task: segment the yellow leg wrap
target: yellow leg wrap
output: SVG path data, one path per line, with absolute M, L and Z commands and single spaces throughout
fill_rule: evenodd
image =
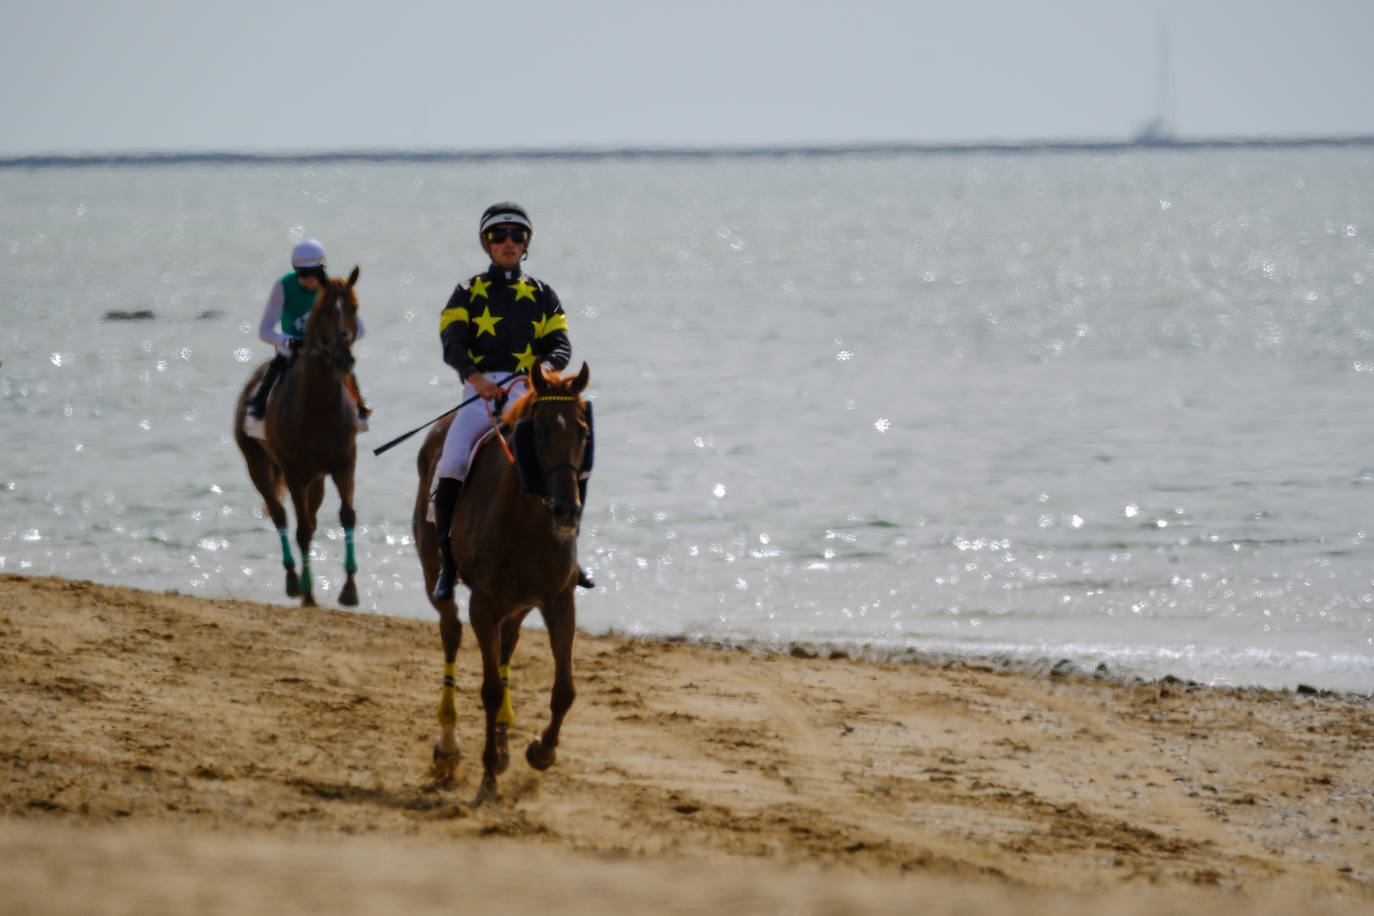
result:
M 502 703 L 497 715 L 497 722 L 511 725 L 515 720 L 509 686 L 510 670 L 508 665 L 500 665 L 498 670 L 503 686 L 503 696 Z
M 441 698 L 437 714 L 437 721 L 442 726 L 448 727 L 456 724 L 457 718 L 455 698 L 456 694 L 455 683 L 455 663 L 446 663 L 444 667 L 444 682 L 441 691 Z

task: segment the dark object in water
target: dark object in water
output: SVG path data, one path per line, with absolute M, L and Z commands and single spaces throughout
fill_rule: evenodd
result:
M 149 309 L 144 309 L 135 311 L 113 310 L 109 310 L 105 312 L 103 316 L 105 320 L 149 320 L 155 318 L 154 312 Z
M 196 316 L 196 320 L 207 320 L 221 317 L 225 314 L 224 310 L 218 309 L 207 309 Z

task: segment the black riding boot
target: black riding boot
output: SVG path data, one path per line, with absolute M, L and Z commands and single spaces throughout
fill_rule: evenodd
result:
M 290 361 L 290 357 L 278 354 L 270 364 L 254 396 L 248 405 L 246 410 L 249 415 L 257 419 L 264 418 L 266 405 L 271 391 L 276 382 Z
M 440 478 L 434 496 L 436 525 L 439 536 L 439 548 L 442 567 L 432 596 L 435 602 L 444 602 L 452 600 L 457 578 L 457 568 L 451 552 L 451 528 L 456 505 L 462 486 L 462 481 L 446 477 Z

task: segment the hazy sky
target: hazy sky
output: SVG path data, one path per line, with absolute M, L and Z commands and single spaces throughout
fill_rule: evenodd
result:
M 1180 136 L 1374 135 L 1374 3 L 1369 0 L 970 0 L 930 3 L 913 0 L 677 0 L 379 0 L 320 3 L 283 0 L 126 0 L 0 0 L 0 157 L 45 152 L 177 151 L 300 151 L 342 149 L 492 149 L 644 146 L 722 146 L 879 141 L 946 142 L 1036 139 L 1125 139 L 1159 108 L 1159 34 L 1167 23 L 1171 85 L 1168 113 Z

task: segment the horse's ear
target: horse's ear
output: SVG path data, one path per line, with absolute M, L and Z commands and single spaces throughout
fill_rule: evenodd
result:
M 550 389 L 550 385 L 544 373 L 542 362 L 530 368 L 530 376 L 534 389 L 538 395 L 546 395 Z
M 571 389 L 574 394 L 579 394 L 586 389 L 589 379 L 589 368 L 584 360 L 580 371 L 573 381 Z
M 346 285 L 349 289 L 355 286 L 359 276 L 359 268 L 356 264 L 348 277 Z

